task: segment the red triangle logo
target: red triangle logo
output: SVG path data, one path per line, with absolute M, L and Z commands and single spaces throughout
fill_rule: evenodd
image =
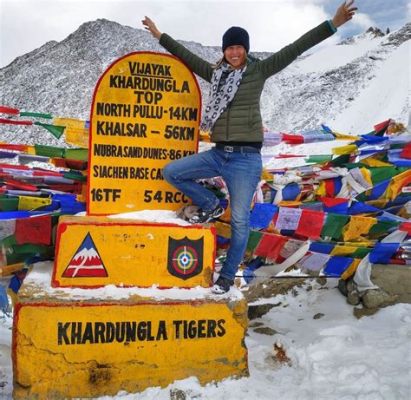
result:
M 108 277 L 107 271 L 98 252 L 90 233 L 88 233 L 63 273 L 61 277 L 72 278 L 97 277 Z

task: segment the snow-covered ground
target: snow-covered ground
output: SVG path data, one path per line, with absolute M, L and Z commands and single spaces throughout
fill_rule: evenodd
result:
M 278 332 L 271 336 L 255 332 L 253 327 L 249 328 L 246 343 L 248 349 L 250 377 L 239 379 L 229 379 L 201 387 L 195 376 L 175 382 L 165 388 L 150 388 L 139 394 L 119 393 L 114 397 L 103 396 L 100 400 L 116 399 L 133 400 L 145 399 L 169 400 L 171 391 L 184 390 L 187 399 L 233 399 L 334 400 L 338 399 L 351 400 L 409 400 L 411 392 L 411 304 L 398 304 L 381 310 L 373 316 L 356 319 L 353 315 L 353 311 L 335 287 L 336 281 L 331 279 L 324 288 L 314 281 L 285 295 L 279 295 L 259 303 L 271 303 L 276 306 L 260 319 L 251 321 L 251 326 L 258 322 Z M 0 322 L 0 398 L 11 399 L 12 383 L 12 373 L 10 357 L 12 318 L 2 317 Z M 281 344 L 290 360 L 290 364 L 279 362 L 274 356 L 275 343 Z
M 404 63 L 410 65 L 411 43 L 407 41 L 397 48 L 393 53 L 391 57 L 384 62 L 376 73 L 376 78 L 372 80 L 371 84 L 362 91 L 359 96 L 354 99 L 349 106 L 345 109 L 331 121 L 328 121 L 335 131 L 347 133 L 366 133 L 369 128 L 369 121 L 383 121 L 386 116 L 390 118 L 397 119 L 401 115 L 410 117 L 411 97 L 411 68 L 403 68 Z M 407 119 L 398 122 L 408 123 Z

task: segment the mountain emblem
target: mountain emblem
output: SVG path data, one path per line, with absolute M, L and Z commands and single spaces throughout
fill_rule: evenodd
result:
M 90 233 L 88 233 L 79 247 L 68 265 L 62 275 L 62 277 L 71 278 L 96 277 L 108 277 L 107 271 L 92 239 Z

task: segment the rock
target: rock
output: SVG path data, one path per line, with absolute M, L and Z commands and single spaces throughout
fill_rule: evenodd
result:
M 314 315 L 313 318 L 314 319 L 318 319 L 322 318 L 325 314 L 321 313 L 318 313 Z
M 247 287 L 249 289 L 243 292 L 248 304 L 263 298 L 271 298 L 279 294 L 286 294 L 291 289 L 297 286 L 302 286 L 307 279 L 308 278 L 286 278 L 266 280 L 259 282 L 257 277 L 255 280 L 257 282 Z
M 263 304 L 259 305 L 250 305 L 248 308 L 248 318 L 251 320 L 255 319 L 260 318 L 271 310 L 276 305 L 272 304 Z
M 322 286 L 325 286 L 327 282 L 327 279 L 323 277 L 318 277 L 316 280 L 317 283 Z
M 362 301 L 365 307 L 371 309 L 384 307 L 393 304 L 397 299 L 397 295 L 391 295 L 387 293 L 381 289 L 370 289 L 365 292 L 362 296 Z
M 264 323 L 260 322 L 253 322 L 249 324 L 249 328 L 255 328 L 260 327 L 264 325 Z
M 348 293 L 357 290 L 357 286 L 353 278 L 349 278 L 346 282 L 346 286 L 347 290 Z
M 271 328 L 267 327 L 260 327 L 255 329 L 254 328 L 254 332 L 267 335 L 272 336 L 278 333 L 277 331 Z
M 341 278 L 338 282 L 338 289 L 342 295 L 346 296 L 348 295 L 347 286 L 347 281 L 342 279 Z
M 170 392 L 170 400 L 186 400 L 187 397 L 186 394 L 183 390 L 179 389 L 171 389 Z
M 370 316 L 375 314 L 379 309 L 377 308 L 372 309 L 368 309 L 364 307 L 360 308 L 361 307 L 354 307 L 353 313 L 355 317 L 359 319 L 365 316 Z
M 360 304 L 361 300 L 361 298 L 359 292 L 356 290 L 352 290 L 354 291 L 348 292 L 347 297 L 347 302 L 351 305 L 356 305 Z

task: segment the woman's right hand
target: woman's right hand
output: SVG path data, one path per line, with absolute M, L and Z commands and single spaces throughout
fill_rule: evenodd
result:
M 149 31 L 155 38 L 159 40 L 161 36 L 162 33 L 158 30 L 155 24 L 149 17 L 145 16 L 144 20 L 142 20 L 142 24 L 146 27 L 144 28 Z

